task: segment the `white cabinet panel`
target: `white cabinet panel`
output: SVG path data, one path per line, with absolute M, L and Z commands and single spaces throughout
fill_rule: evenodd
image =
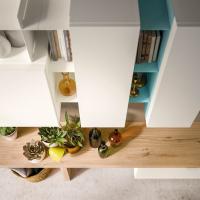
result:
M 166 58 L 165 68 L 162 74 L 158 77 L 158 81 L 155 93 L 154 97 L 147 115 L 147 125 L 150 127 L 190 127 L 193 121 L 197 115 L 200 109 L 200 77 L 199 79 L 200 71 L 200 38 L 199 40 L 200 32 L 200 27 L 178 27 L 176 31 L 173 43 L 171 48 L 169 54 L 165 55 L 164 61 Z
M 130 89 L 137 46 L 140 27 L 134 27 L 72 27 L 71 29 L 72 45 L 75 68 L 75 73 L 77 85 L 77 91 L 81 121 L 82 127 L 122 127 L 125 125 Z
M 1 69 L 0 74 L 0 90 L 1 94 L 0 103 L 0 126 L 54 126 L 58 125 L 58 122 L 51 95 L 47 81 L 44 69 L 39 67 L 34 68 L 34 66 L 19 68 L 14 69 L 14 65 L 11 69 Z
M 134 177 L 137 179 L 199 179 L 200 177 L 200 169 L 198 168 L 134 168 Z

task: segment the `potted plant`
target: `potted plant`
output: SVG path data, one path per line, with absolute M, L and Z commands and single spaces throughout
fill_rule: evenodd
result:
M 45 157 L 46 156 L 46 152 L 45 145 L 40 141 L 36 141 L 32 140 L 31 142 L 25 143 L 27 144 L 23 146 L 24 153 L 22 154 L 32 163 L 38 163 L 42 161 Z
M 6 139 L 11 141 L 16 139 L 17 137 L 17 128 L 15 127 L 0 127 L 0 136 L 1 136 Z
M 80 118 L 76 117 L 68 116 L 67 112 L 65 115 L 65 117 L 66 123 L 64 127 L 63 125 L 63 130 L 67 131 L 66 132 L 66 140 L 65 145 L 68 151 L 68 152 L 72 154 L 77 152 L 83 147 L 84 141 L 84 135 L 82 129 L 81 130 Z
M 39 133 L 37 133 L 41 136 L 41 140 L 45 145 L 46 146 L 50 148 L 51 147 L 55 147 L 59 146 L 60 147 L 64 146 L 64 144 L 66 141 L 65 136 L 66 138 L 66 131 L 65 131 L 62 129 L 58 127 L 41 127 L 43 128 L 39 128 Z

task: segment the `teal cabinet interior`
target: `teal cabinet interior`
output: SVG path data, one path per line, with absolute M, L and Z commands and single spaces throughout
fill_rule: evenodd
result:
M 151 100 L 152 95 L 159 71 L 160 66 L 165 52 L 165 48 L 168 42 L 169 35 L 173 21 L 174 17 L 174 13 L 172 4 L 172 0 L 153 0 L 149 1 L 143 0 L 139 0 L 139 7 L 141 26 L 141 31 L 157 31 L 155 30 L 161 31 L 162 36 L 161 41 L 161 43 L 159 49 L 158 57 L 156 61 L 151 63 L 146 62 L 146 63 L 135 64 L 134 68 L 134 72 L 141 73 L 146 73 L 147 75 L 147 85 L 143 88 L 140 89 L 140 93 L 139 96 L 135 97 L 130 97 L 129 102 L 130 103 L 144 103 L 145 105 L 145 112 L 148 108 L 148 104 Z

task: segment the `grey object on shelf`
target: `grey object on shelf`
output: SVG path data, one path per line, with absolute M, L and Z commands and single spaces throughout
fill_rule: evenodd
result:
M 23 37 L 22 32 L 18 31 L 10 30 L 9 31 L 5 31 L 6 36 L 10 42 L 12 46 L 13 47 L 18 48 L 23 47 L 25 46 L 25 42 Z
M 8 56 L 9 56 L 9 55 L 11 52 L 12 48 L 10 43 L 6 37 L 4 32 L 2 31 L 0 31 L 0 58 L 4 58 Z

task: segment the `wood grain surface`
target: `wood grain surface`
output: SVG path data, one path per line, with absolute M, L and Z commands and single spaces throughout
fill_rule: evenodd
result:
M 84 129 L 86 139 L 86 143 L 83 149 L 75 155 L 66 154 L 59 163 L 53 162 L 50 157 L 45 158 L 41 163 L 35 164 L 29 163 L 23 155 L 23 145 L 32 139 L 39 139 L 37 128 L 19 128 L 19 136 L 17 140 L 13 142 L 10 142 L 0 139 L 0 167 L 38 167 L 61 168 L 104 168 L 111 167 L 115 168 L 150 167 L 200 167 L 200 123 L 194 123 L 191 128 L 146 128 L 141 122 L 136 124 L 131 124 L 125 129 L 121 129 L 123 141 L 119 148 L 110 148 L 111 154 L 108 158 L 102 159 L 99 157 L 97 149 L 91 148 L 88 143 L 88 129 Z M 102 131 L 103 139 L 107 141 L 108 135 L 114 129 L 101 129 Z

